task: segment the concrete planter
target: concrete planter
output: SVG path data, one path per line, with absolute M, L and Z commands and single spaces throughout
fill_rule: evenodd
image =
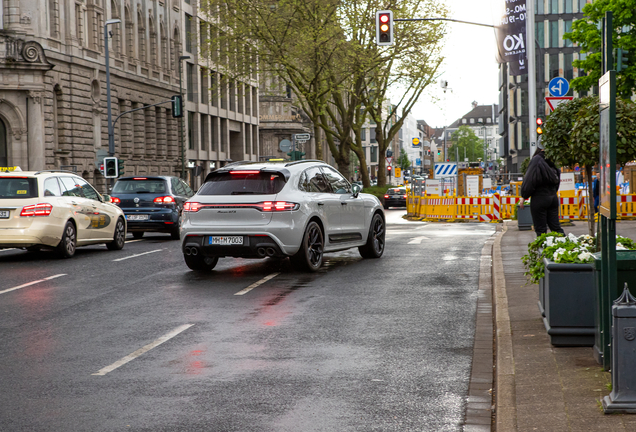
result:
M 518 230 L 531 230 L 533 224 L 530 206 L 526 205 L 523 209 L 517 206 L 517 214 Z
M 539 296 L 538 307 L 542 317 L 545 317 L 545 305 L 544 307 L 545 301 L 545 278 L 541 278 L 538 285 L 539 287 Z
M 594 346 L 595 333 L 596 285 L 592 264 L 558 264 L 544 258 L 545 270 L 543 304 L 545 314 L 543 321 L 552 345 L 557 346 Z

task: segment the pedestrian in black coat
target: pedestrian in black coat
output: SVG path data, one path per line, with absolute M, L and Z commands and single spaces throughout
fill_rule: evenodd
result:
M 543 144 L 540 137 L 537 144 L 537 149 L 530 162 L 526 171 L 521 188 L 521 194 L 523 199 L 519 207 L 524 208 L 524 200 L 531 198 L 531 212 L 535 231 L 538 236 L 547 232 L 548 226 L 552 232 L 564 233 L 559 222 L 559 199 L 557 193 L 560 183 L 560 170 L 556 167 L 552 161 L 546 159 Z

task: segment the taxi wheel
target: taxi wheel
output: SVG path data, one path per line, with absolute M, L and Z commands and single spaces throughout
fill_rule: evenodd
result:
M 209 272 L 215 267 L 218 262 L 219 257 L 208 257 L 200 255 L 183 255 L 187 266 L 192 270 L 200 272 Z
M 384 221 L 380 214 L 376 213 L 372 220 L 366 244 L 358 248 L 361 256 L 364 258 L 379 258 L 383 255 L 385 244 L 385 226 Z
M 292 264 L 296 267 L 313 272 L 318 271 L 322 265 L 323 261 L 324 240 L 322 231 L 317 222 L 311 221 L 308 225 L 305 232 L 300 249 L 296 254 L 290 257 Z
M 143 237 L 144 233 L 143 231 L 139 232 L 132 232 L 133 238 L 136 239 L 141 239 Z
M 124 247 L 125 241 L 125 228 L 123 220 L 119 218 L 115 227 L 114 235 L 113 237 L 113 241 L 106 244 L 107 248 L 110 250 L 120 250 Z
M 68 258 L 72 257 L 75 253 L 76 249 L 76 242 L 77 242 L 75 225 L 70 221 L 68 221 L 65 226 L 61 240 L 57 247 L 57 251 L 62 258 Z

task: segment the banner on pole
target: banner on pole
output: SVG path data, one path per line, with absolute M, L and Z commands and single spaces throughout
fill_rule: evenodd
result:
M 498 50 L 498 60 L 501 64 L 507 62 L 509 65 L 510 75 L 516 76 L 528 73 L 526 61 L 526 0 L 506 0 L 503 4 L 502 16 L 500 22 L 496 27 Z

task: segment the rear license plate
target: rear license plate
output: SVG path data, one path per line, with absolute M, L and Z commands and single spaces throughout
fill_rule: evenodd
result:
M 0 219 L 9 218 L 9 210 L 0 210 Z
M 127 220 L 132 221 L 137 221 L 148 220 L 148 215 L 127 215 Z
M 243 236 L 209 236 L 209 245 L 243 245 Z

